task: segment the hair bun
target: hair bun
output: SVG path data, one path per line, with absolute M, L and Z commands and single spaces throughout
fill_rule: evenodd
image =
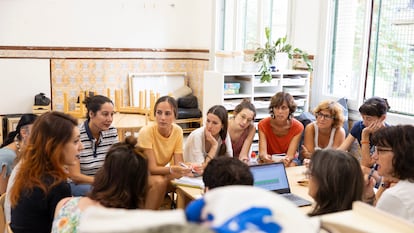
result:
M 126 144 L 130 145 L 131 147 L 135 147 L 137 143 L 137 138 L 133 136 L 127 136 L 124 140 Z

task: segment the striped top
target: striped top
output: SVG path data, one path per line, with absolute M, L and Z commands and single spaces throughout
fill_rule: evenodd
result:
M 100 134 L 99 142 L 96 143 L 96 139 L 93 137 L 88 125 L 89 121 L 87 119 L 80 127 L 80 139 L 83 145 L 84 149 L 80 153 L 80 169 L 82 174 L 94 176 L 99 168 L 103 166 L 106 155 L 107 152 L 112 145 L 118 142 L 118 136 L 116 128 L 112 126 L 106 131 L 101 131 Z

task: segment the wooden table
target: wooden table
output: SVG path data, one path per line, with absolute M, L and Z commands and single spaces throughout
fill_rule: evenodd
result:
M 149 121 L 147 116 L 140 114 L 130 114 L 120 113 L 118 112 L 113 115 L 112 127 L 113 126 L 117 129 L 118 133 L 119 140 L 121 141 L 127 136 L 133 136 L 138 137 L 138 133 L 141 128 L 146 125 L 150 124 L 154 124 L 154 122 L 153 121 Z M 85 118 L 82 118 L 78 119 L 78 124 L 79 124 L 83 123 L 86 119 Z
M 305 178 L 304 171 L 307 169 L 303 166 L 298 166 L 296 167 L 290 167 L 286 168 L 288 178 L 291 192 L 309 201 L 313 202 L 313 198 L 308 195 L 308 187 L 302 186 L 296 182 L 304 178 Z M 202 189 L 184 186 L 177 186 L 176 192 L 177 194 L 177 208 L 185 208 L 189 202 L 197 198 L 200 198 L 203 192 Z M 304 207 L 300 207 L 300 209 L 307 213 L 313 208 L 310 206 L 306 206 Z

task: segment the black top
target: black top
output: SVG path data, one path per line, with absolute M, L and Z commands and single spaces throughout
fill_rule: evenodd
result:
M 58 202 L 63 198 L 71 196 L 71 190 L 69 184 L 66 182 L 62 182 L 50 190 L 47 195 L 39 188 L 35 187 L 32 192 L 23 192 L 16 206 L 11 209 L 11 228 L 14 233 L 32 232 L 41 233 L 50 233 L 54 216 L 55 208 Z

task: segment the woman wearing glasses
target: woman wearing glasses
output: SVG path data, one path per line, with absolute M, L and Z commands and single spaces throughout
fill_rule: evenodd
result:
M 380 128 L 372 135 L 372 141 L 375 146 L 374 153 L 372 157 L 378 166 L 378 172 L 382 177 L 382 184 L 375 195 L 374 191 L 372 179 L 368 182 L 370 187 L 367 190 L 365 195 L 372 198 L 377 208 L 408 220 L 414 224 L 414 199 L 412 198 L 414 191 L 414 126 L 410 125 L 399 125 Z
M 228 126 L 228 132 L 230 136 L 232 145 L 233 153 L 233 158 L 238 158 L 242 161 L 246 163 L 249 161 L 249 152 L 256 130 L 253 122 L 256 115 L 256 110 L 254 106 L 248 99 L 244 99 L 241 103 L 236 106 L 234 110 L 234 116 L 229 119 Z
M 344 118 L 342 108 L 337 102 L 327 100 L 320 103 L 313 111 L 316 117 L 316 121 L 311 123 L 306 126 L 304 136 L 304 142 L 302 148 L 302 156 L 307 159 L 311 157 L 315 150 L 322 149 L 329 149 L 327 148 L 336 149 L 343 143 L 345 139 L 345 131 L 343 127 Z

